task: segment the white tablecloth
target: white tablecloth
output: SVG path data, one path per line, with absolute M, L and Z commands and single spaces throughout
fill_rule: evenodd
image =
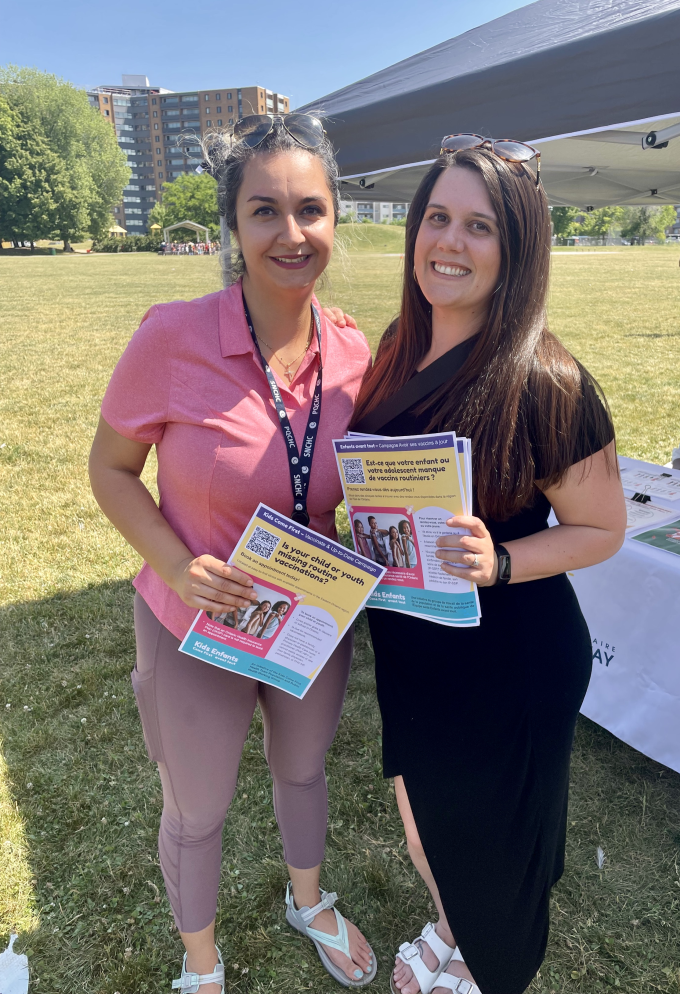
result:
M 593 652 L 593 675 L 581 712 L 639 751 L 680 773 L 680 557 L 626 539 L 621 550 L 606 562 L 569 574 L 591 633 Z M 669 473 L 680 480 L 680 471 L 667 469 L 652 464 L 621 458 L 621 465 Z M 653 495 L 652 502 L 680 515 L 680 501 L 672 502 Z

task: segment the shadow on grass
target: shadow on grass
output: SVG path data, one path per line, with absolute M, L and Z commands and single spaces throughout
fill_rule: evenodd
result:
M 89 254 L 83 251 L 65 252 L 62 247 L 53 247 L 55 248 L 41 246 L 37 246 L 32 251 L 29 247 L 17 248 L 3 248 L 0 254 L 0 259 L 8 257 L 17 257 L 24 256 L 29 258 L 39 256 Z
M 6 608 L 0 614 L 0 725 L 14 816 L 21 823 L 38 927 L 20 939 L 32 969 L 31 991 L 81 994 L 153 994 L 167 990 L 178 971 L 181 949 L 164 891 L 155 848 L 162 799 L 155 767 L 147 761 L 129 676 L 134 660 L 131 585 L 122 581 Z M 552 937 L 547 960 L 530 990 L 545 992 L 680 990 L 676 949 L 680 895 L 677 881 L 679 777 L 623 745 L 585 718 L 580 722 L 574 757 L 567 873 L 554 892 Z M 408 860 L 391 784 L 381 779 L 379 725 L 367 628 L 363 617 L 359 620 L 355 664 L 342 722 L 329 758 L 330 826 L 322 885 L 340 893 L 341 909 L 361 926 L 377 952 L 381 970 L 370 990 L 383 994 L 389 990 L 389 965 L 400 942 L 417 934 L 434 910 Z M 287 928 L 283 915 L 284 862 L 274 817 L 269 776 L 263 756 L 261 721 L 257 714 L 245 747 L 237 792 L 226 826 L 217 932 L 227 965 L 228 991 L 331 994 L 338 988 L 320 967 L 311 944 Z M 0 920 L 4 934 L 23 914 L 16 903 Z M 608 857 L 603 870 L 597 868 L 595 849 L 600 844 Z

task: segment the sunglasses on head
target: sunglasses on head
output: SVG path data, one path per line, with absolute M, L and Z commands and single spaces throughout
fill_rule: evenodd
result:
M 264 141 L 274 128 L 275 121 L 280 121 L 287 132 L 297 143 L 306 148 L 317 148 L 322 144 L 325 138 L 325 134 L 322 124 L 317 118 L 310 115 L 297 113 L 292 113 L 285 115 L 250 115 L 238 121 L 233 127 L 233 136 L 236 141 L 243 141 L 248 147 L 256 147 Z
M 488 139 L 478 135 L 464 133 L 446 136 L 442 139 L 441 144 L 440 154 L 451 153 L 461 150 L 479 148 L 486 146 L 495 154 L 506 161 L 518 163 L 525 163 L 535 158 L 537 166 L 536 186 L 540 181 L 540 153 L 528 144 L 519 141 L 508 139 Z

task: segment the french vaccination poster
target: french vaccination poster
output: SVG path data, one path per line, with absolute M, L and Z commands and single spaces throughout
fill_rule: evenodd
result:
M 260 503 L 228 561 L 252 578 L 257 599 L 250 608 L 229 608 L 217 615 L 200 611 L 180 646 L 181 651 L 210 663 L 279 688 L 299 698 L 304 696 L 384 574 L 386 569 Z
M 435 557 L 437 538 L 455 533 L 445 522 L 453 516 L 467 513 L 465 466 L 460 463 L 456 436 L 453 432 L 390 438 L 358 436 L 333 441 L 356 551 L 385 568 L 385 575 L 367 601 L 367 606 L 416 615 L 445 625 L 478 625 L 480 615 L 477 591 L 474 583 L 451 576 L 441 568 L 441 561 Z

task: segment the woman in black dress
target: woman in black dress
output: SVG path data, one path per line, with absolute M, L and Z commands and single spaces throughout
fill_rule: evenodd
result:
M 454 629 L 395 612 L 369 610 L 384 734 L 384 776 L 393 777 L 410 853 L 438 908 L 439 920 L 412 943 L 401 945 L 391 982 L 394 994 L 522 994 L 537 972 L 547 947 L 549 890 L 563 873 L 570 754 L 576 718 L 592 671 L 590 636 L 565 571 L 592 565 L 613 555 L 624 540 L 625 514 L 611 420 L 592 377 L 546 328 L 545 313 L 551 245 L 549 211 L 544 193 L 529 165 L 501 159 L 502 145 L 480 145 L 440 156 L 422 182 L 409 211 L 406 235 L 404 292 L 400 317 L 386 333 L 359 397 L 353 427 L 392 436 L 452 429 L 472 439 L 476 517 L 453 517 L 447 524 L 470 532 L 438 539 L 443 570 L 478 583 L 482 615 L 479 627 Z M 384 424 L 372 416 L 425 368 L 458 360 L 458 372 L 422 400 Z M 551 505 L 560 524 L 548 530 Z

